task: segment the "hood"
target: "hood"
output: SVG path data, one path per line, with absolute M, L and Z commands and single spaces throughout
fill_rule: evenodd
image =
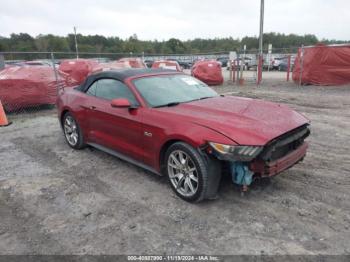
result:
M 309 122 L 309 120 L 302 115 L 284 105 L 274 103 L 261 100 L 231 96 L 226 97 L 218 97 L 195 101 L 188 103 L 183 103 L 176 106 L 156 109 L 173 115 L 178 119 L 180 117 L 195 124 L 211 129 L 227 137 L 237 144 L 244 145 L 263 145 L 275 138 L 285 133 Z

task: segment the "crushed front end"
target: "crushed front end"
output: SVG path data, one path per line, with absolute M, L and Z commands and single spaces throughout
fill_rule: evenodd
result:
M 307 124 L 306 124 L 288 132 L 272 140 L 264 146 L 233 146 L 225 145 L 209 142 L 208 153 L 213 155 L 222 161 L 225 161 L 228 165 L 232 180 L 235 184 L 242 185 L 244 191 L 246 191 L 249 185 L 257 178 L 274 176 L 300 162 L 305 157 L 308 146 L 308 143 L 304 140 L 309 136 L 310 132 Z

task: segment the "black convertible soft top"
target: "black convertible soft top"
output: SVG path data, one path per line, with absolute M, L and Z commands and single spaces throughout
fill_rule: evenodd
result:
M 75 89 L 85 92 L 90 85 L 96 80 L 102 78 L 110 78 L 125 82 L 124 81 L 124 80 L 130 77 L 145 75 L 160 74 L 175 74 L 180 72 L 178 72 L 173 70 L 165 69 L 154 69 L 144 68 L 140 69 L 136 68 L 130 68 L 132 69 L 111 70 L 99 72 L 91 75 L 87 77 L 85 81 L 79 86 Z

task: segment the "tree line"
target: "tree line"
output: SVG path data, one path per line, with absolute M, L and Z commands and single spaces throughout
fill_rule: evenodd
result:
M 204 39 L 198 38 L 191 40 L 182 41 L 174 38 L 164 41 L 153 40 L 147 41 L 138 39 L 137 35 L 135 34 L 126 39 L 115 37 L 107 37 L 100 35 L 87 35 L 77 34 L 79 52 L 104 53 L 119 53 L 140 54 L 143 52 L 146 54 L 190 54 L 207 53 L 237 51 L 242 50 L 244 45 L 246 45 L 246 49 L 252 52 L 256 52 L 258 48 L 258 37 L 254 36 L 252 37 L 246 36 L 241 39 L 229 37 L 225 38 Z M 51 34 L 45 35 L 41 34 L 35 37 L 25 33 L 18 34 L 12 34 L 8 37 L 0 37 L 0 52 L 19 51 L 25 51 L 30 52 L 34 51 L 47 52 L 75 52 L 75 43 L 73 33 L 66 36 L 56 36 Z M 321 42 L 326 44 L 345 43 L 346 41 L 329 40 L 325 39 L 319 40 L 315 35 L 309 34 L 304 35 L 288 34 L 289 35 L 271 32 L 264 34 L 264 49 L 267 49 L 268 44 L 272 44 L 274 51 L 279 49 L 281 53 L 286 52 L 295 52 L 296 48 L 302 45 L 314 45 Z

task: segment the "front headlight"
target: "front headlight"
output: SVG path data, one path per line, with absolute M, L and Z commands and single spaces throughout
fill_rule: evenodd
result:
M 209 145 L 218 153 L 218 158 L 224 160 L 245 161 L 250 161 L 254 159 L 263 149 L 263 147 L 259 146 L 236 146 L 222 144 L 211 142 L 209 142 Z

